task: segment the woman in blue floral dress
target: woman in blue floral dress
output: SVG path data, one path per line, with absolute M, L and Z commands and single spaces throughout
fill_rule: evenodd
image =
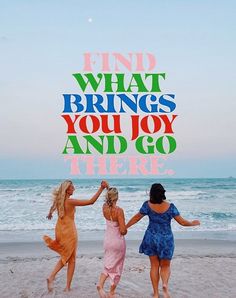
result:
M 200 224 L 199 220 L 188 221 L 181 217 L 179 211 L 173 203 L 166 203 L 165 190 L 161 184 L 154 183 L 151 187 L 149 197 L 149 201 L 144 202 L 139 212 L 130 219 L 126 226 L 127 229 L 136 223 L 146 215 L 149 217 L 149 224 L 139 249 L 139 252 L 149 256 L 151 265 L 150 276 L 154 293 L 154 298 L 159 298 L 158 290 L 159 278 L 161 277 L 162 281 L 164 298 L 169 298 L 168 286 L 168 282 L 170 275 L 170 264 L 174 251 L 174 240 L 171 228 L 171 221 L 173 217 L 180 225 L 187 226 L 195 226 Z

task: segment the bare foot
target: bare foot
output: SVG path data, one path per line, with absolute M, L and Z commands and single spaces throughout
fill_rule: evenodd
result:
M 107 296 L 105 292 L 101 286 L 99 285 L 97 285 L 97 290 L 99 294 L 100 298 L 107 298 Z
M 47 284 L 48 292 L 52 292 L 53 290 L 53 279 L 47 278 Z
M 163 294 L 164 298 L 171 298 L 169 294 L 167 285 L 165 284 L 163 284 Z
M 153 294 L 153 298 L 159 298 L 159 294 L 157 293 L 155 294 Z
M 71 290 L 71 288 L 66 287 L 64 290 L 64 292 L 70 292 Z

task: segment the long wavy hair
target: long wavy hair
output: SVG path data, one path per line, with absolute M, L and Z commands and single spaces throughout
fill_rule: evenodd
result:
M 110 208 L 112 208 L 112 207 L 115 201 L 116 202 L 118 199 L 118 192 L 117 188 L 113 187 L 109 187 L 107 192 L 106 194 L 105 201 Z
M 56 210 L 57 210 L 58 216 L 62 219 L 65 213 L 65 208 L 64 204 L 66 197 L 67 193 L 67 189 L 69 188 L 72 183 L 73 182 L 69 180 L 65 180 L 59 187 L 60 188 L 55 189 L 52 194 L 53 198 L 53 203 L 51 209 L 51 213 L 52 213 Z

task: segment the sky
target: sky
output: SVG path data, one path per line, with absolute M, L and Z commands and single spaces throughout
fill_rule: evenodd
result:
M 63 108 L 63 93 L 78 93 L 78 87 L 72 74 L 83 71 L 83 53 L 117 52 L 125 54 L 132 52 L 153 53 L 156 58 L 156 72 L 166 72 L 166 79 L 162 84 L 162 92 L 175 93 L 178 117 L 175 124 L 175 136 L 177 143 L 177 150 L 168 156 L 167 166 L 175 171 L 173 178 L 227 177 L 236 175 L 236 139 L 235 135 L 236 119 L 234 113 L 236 109 L 235 94 L 235 63 L 236 41 L 235 35 L 236 23 L 235 17 L 236 5 L 235 1 L 200 1 L 182 0 L 144 1 L 57 1 L 0 1 L 0 128 L 0 179 L 62 178 L 70 176 L 69 164 L 64 161 L 62 153 L 66 139 L 66 128 L 61 115 Z

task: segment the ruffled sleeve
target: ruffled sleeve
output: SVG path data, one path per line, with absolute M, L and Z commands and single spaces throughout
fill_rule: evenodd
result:
M 139 213 L 141 213 L 143 215 L 147 215 L 148 213 L 148 201 L 146 201 L 146 203 L 145 201 L 139 211 Z
M 180 213 L 177 208 L 172 202 L 171 205 L 171 216 L 174 217 L 180 215 Z

